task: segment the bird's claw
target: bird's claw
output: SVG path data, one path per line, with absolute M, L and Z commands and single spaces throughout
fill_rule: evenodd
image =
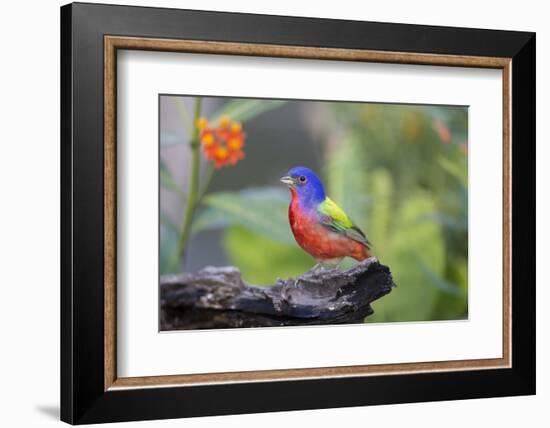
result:
M 306 273 L 311 274 L 313 274 L 323 272 L 327 270 L 327 268 L 320 262 L 316 264 Z

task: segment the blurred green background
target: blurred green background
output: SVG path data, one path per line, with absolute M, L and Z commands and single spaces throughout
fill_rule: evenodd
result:
M 193 126 L 192 114 L 195 97 L 160 96 L 160 219 L 160 273 L 198 270 L 207 265 L 234 265 L 239 267 L 246 281 L 260 285 L 272 284 L 276 279 L 299 275 L 310 269 L 316 262 L 296 244 L 289 227 L 287 213 L 291 194 L 278 180 L 293 166 L 307 166 L 316 171 L 323 181 L 328 195 L 342 207 L 373 243 L 373 254 L 390 267 L 398 288 L 373 304 L 374 313 L 366 322 L 424 321 L 467 318 L 468 262 L 468 219 L 467 164 L 468 111 L 466 107 L 334 102 L 265 100 L 206 97 L 202 99 L 201 115 L 213 121 L 225 114 L 233 120 L 241 121 L 247 135 L 244 160 L 235 165 L 214 171 L 206 160 L 201 159 L 201 180 L 209 185 L 194 215 L 192 235 L 181 261 L 176 251 L 185 205 L 191 154 L 189 141 Z M 346 259 L 341 267 L 350 267 L 355 261 Z

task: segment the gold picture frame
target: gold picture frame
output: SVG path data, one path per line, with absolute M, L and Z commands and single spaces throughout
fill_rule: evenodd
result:
M 512 81 L 512 58 L 482 56 L 417 53 L 263 44 L 115 36 L 105 35 L 104 39 L 104 327 L 104 391 L 124 389 L 175 386 L 210 385 L 233 383 L 370 376 L 452 371 L 510 368 L 512 363 L 512 323 L 511 298 L 512 268 L 511 264 L 512 238 L 511 227 L 512 205 L 511 201 L 512 181 L 511 147 Z M 502 73 L 502 88 L 503 100 L 502 115 L 503 133 L 502 137 L 503 153 L 502 165 L 503 169 L 503 279 L 502 290 L 503 306 L 502 343 L 502 358 L 373 365 L 215 373 L 138 377 L 118 377 L 116 366 L 116 222 L 116 128 L 117 50 L 166 51 L 184 53 L 197 53 L 215 55 L 236 55 L 304 59 L 430 65 L 500 69 Z

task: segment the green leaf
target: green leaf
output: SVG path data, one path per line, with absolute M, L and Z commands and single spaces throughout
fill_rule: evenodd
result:
M 467 188 L 468 184 L 468 176 L 467 167 L 461 167 L 458 163 L 444 157 L 440 157 L 438 160 L 440 166 L 448 173 L 457 179 L 463 186 Z
M 233 120 L 245 122 L 271 110 L 282 106 L 288 101 L 284 100 L 272 100 L 250 99 L 236 99 L 228 102 L 219 110 L 210 117 L 209 121 L 215 125 L 218 123 L 222 116 L 226 116 Z
M 433 201 L 428 194 L 418 193 L 410 196 L 403 204 L 398 212 L 383 251 L 375 253 L 383 263 L 389 266 L 395 281 L 398 286 L 391 294 L 373 303 L 374 315 L 366 319 L 369 322 L 406 321 L 425 321 L 432 320 L 433 309 L 441 292 L 439 288 L 433 286 L 433 278 L 421 267 L 419 260 L 436 275 L 443 277 L 445 262 L 445 247 L 441 226 L 435 223 L 417 223 L 417 218 L 434 210 L 435 206 Z
M 369 221 L 369 229 L 364 233 L 368 233 L 369 238 L 373 244 L 376 252 L 383 252 L 388 243 L 391 230 L 390 225 L 394 211 L 391 206 L 392 199 L 394 195 L 394 184 L 391 176 L 386 169 L 378 169 L 371 172 L 369 177 L 370 185 L 370 190 L 373 201 Z
M 165 212 L 161 211 L 160 212 L 160 220 L 162 225 L 167 228 L 168 231 L 177 235 L 179 234 L 179 228 L 168 216 Z
M 340 143 L 328 157 L 327 162 L 326 173 L 328 193 L 333 200 L 343 209 L 358 226 L 365 227 L 365 213 L 368 207 L 369 201 L 367 186 L 368 179 L 362 152 L 360 149 L 360 142 L 348 135 Z
M 468 301 L 467 297 L 468 291 L 468 266 L 466 258 L 456 258 L 450 261 L 447 270 L 447 275 L 451 283 L 461 291 L 455 295 L 447 293 L 440 293 L 436 306 L 432 315 L 432 318 L 441 320 L 462 318 L 466 319 L 468 315 Z
M 175 231 L 169 223 L 161 222 L 161 228 L 159 266 L 160 274 L 175 273 L 179 271 L 179 262 L 177 254 L 178 240 L 177 228 Z M 161 220 L 162 222 L 162 215 Z
M 262 285 L 272 284 L 279 278 L 295 277 L 309 270 L 315 264 L 314 260 L 295 243 L 292 245 L 274 241 L 240 226 L 234 226 L 227 229 L 224 234 L 223 245 L 232 263 L 240 268 L 244 280 L 253 284 Z
M 214 208 L 210 207 L 206 207 L 197 213 L 194 217 L 191 232 L 192 234 L 196 234 L 202 231 L 206 230 L 210 230 L 217 229 L 229 226 L 231 222 L 230 218 L 226 215 L 224 211 Z
M 432 213 L 423 215 L 424 216 L 419 217 L 418 222 L 434 222 L 444 226 L 451 229 L 464 231 L 468 229 L 467 217 L 460 218 L 456 218 L 450 215 L 441 212 Z
M 432 269 L 425 262 L 418 258 L 418 263 L 421 270 L 426 274 L 427 278 L 431 280 L 431 283 L 445 293 L 455 296 L 464 296 L 464 290 L 432 271 Z
M 232 192 L 219 192 L 207 195 L 203 200 L 203 204 L 219 213 L 215 215 L 223 216 L 229 223 L 240 225 L 263 236 L 283 243 L 294 244 L 295 242 L 291 232 L 288 220 L 288 211 L 289 197 L 288 193 L 282 189 L 270 188 L 255 188 Z
M 171 173 L 164 161 L 160 160 L 160 164 L 159 171 L 161 184 L 163 187 L 176 193 L 181 197 L 183 196 L 177 184 L 173 178 Z

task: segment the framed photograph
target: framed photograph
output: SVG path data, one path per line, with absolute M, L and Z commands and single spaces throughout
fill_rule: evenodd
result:
M 61 190 L 62 194 L 61 373 L 61 419 L 76 424 L 535 394 L 535 37 L 533 33 L 75 3 L 61 7 Z

